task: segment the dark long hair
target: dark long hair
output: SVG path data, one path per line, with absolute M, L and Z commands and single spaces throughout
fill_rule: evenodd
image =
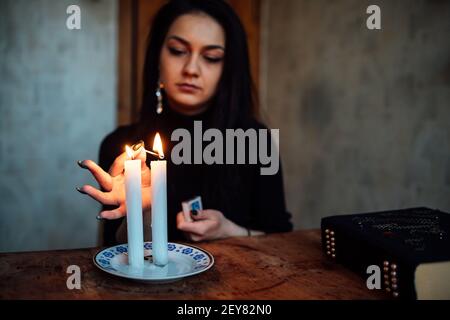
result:
M 159 63 L 161 50 L 170 27 L 175 20 L 182 15 L 192 13 L 204 13 L 216 20 L 222 27 L 225 33 L 225 50 L 223 71 L 215 94 L 211 100 L 210 108 L 211 120 L 211 126 L 223 131 L 228 128 L 232 129 L 244 126 L 253 119 L 258 119 L 256 101 L 256 91 L 251 78 L 248 48 L 246 35 L 240 19 L 229 5 L 224 0 L 171 0 L 161 8 L 154 18 L 152 28 L 150 32 L 143 73 L 144 89 L 139 123 L 141 128 L 150 126 L 154 128 L 159 117 L 164 116 L 156 113 L 157 100 L 155 94 L 159 79 Z M 209 166 L 208 171 L 202 178 L 204 203 L 218 203 L 220 209 L 227 211 L 233 198 L 238 192 L 241 179 L 238 168 L 234 166 Z
M 140 122 L 151 123 L 157 118 L 156 107 L 157 102 L 155 92 L 159 79 L 159 62 L 161 50 L 166 36 L 171 25 L 181 15 L 198 12 L 205 13 L 217 21 L 225 31 L 225 51 L 223 71 L 219 81 L 216 93 L 211 102 L 213 115 L 213 123 L 214 127 L 222 130 L 226 128 L 236 128 L 242 120 L 247 119 L 252 116 L 257 117 L 257 113 L 255 88 L 251 78 L 247 40 L 245 32 L 240 20 L 231 7 L 224 0 L 171 0 L 162 7 L 154 18 L 152 28 L 149 36 L 143 73 L 143 79 L 144 87 L 140 118 Z

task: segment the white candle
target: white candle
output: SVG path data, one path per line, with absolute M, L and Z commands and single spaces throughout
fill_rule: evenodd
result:
M 128 255 L 128 262 L 131 267 L 143 267 L 144 263 L 143 225 L 142 206 L 141 183 L 141 160 L 125 160 L 125 182 L 126 196 L 127 218 Z M 126 147 L 127 153 L 130 159 L 133 155 L 133 151 L 127 146 Z
M 157 160 L 155 161 L 151 161 L 151 176 L 152 222 L 152 252 L 154 264 L 162 267 L 168 263 L 168 247 L 167 224 L 167 192 L 166 169 L 166 160 Z M 157 133 L 154 141 L 153 150 L 158 152 L 161 156 L 163 154 L 162 143 L 159 134 Z

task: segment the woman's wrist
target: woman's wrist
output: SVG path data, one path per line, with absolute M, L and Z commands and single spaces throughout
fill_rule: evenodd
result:
M 228 219 L 227 220 L 225 230 L 225 237 L 242 237 L 249 236 L 264 235 L 265 233 L 261 231 L 258 231 L 238 225 L 232 221 Z
M 238 225 L 232 221 L 228 219 L 226 219 L 225 230 L 224 230 L 225 235 L 223 236 L 228 237 L 233 237 L 246 236 L 249 234 L 248 233 L 247 229 L 243 227 Z

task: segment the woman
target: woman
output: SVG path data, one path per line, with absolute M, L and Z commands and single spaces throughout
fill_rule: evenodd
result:
M 261 129 L 266 128 L 256 120 L 247 46 L 245 33 L 239 19 L 229 5 L 220 0 L 173 0 L 163 6 L 154 19 L 144 66 L 144 92 L 140 121 L 136 124 L 119 128 L 105 138 L 101 145 L 99 166 L 90 160 L 79 162 L 80 166 L 90 170 L 101 186 L 102 191 L 87 185 L 77 189 L 81 192 L 87 194 L 104 205 L 100 215 L 104 222 L 104 245 L 111 245 L 117 242 L 116 236 L 124 234 L 126 219 L 122 219 L 126 213 L 123 181 L 124 147 L 142 139 L 149 150 L 156 131 L 162 136 L 168 165 L 167 171 L 168 215 L 169 240 L 188 239 L 192 241 L 210 240 L 236 236 L 254 235 L 291 230 L 290 214 L 286 211 L 281 170 L 276 175 L 260 176 L 260 165 L 183 164 L 175 165 L 171 160 L 170 156 L 174 143 L 169 139 L 176 128 L 183 128 L 192 133 L 194 121 L 202 121 L 203 130 L 214 127 L 224 132 L 226 128 Z M 144 215 L 148 219 L 151 213 L 149 160 L 142 151 L 135 156 L 142 160 L 143 201 Z M 205 210 L 193 212 L 192 221 L 186 220 L 181 211 L 181 202 L 201 195 Z

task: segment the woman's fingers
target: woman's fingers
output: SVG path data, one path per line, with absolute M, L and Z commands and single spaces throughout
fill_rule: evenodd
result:
M 190 231 L 191 229 L 190 224 L 193 224 L 190 222 L 186 221 L 184 217 L 183 212 L 179 212 L 176 217 L 177 227 L 179 230 L 187 232 L 192 232 Z
M 112 198 L 111 194 L 103 192 L 90 185 L 85 185 L 82 187 L 76 189 L 80 192 L 88 195 L 95 200 L 105 205 L 117 205 L 117 202 Z
M 211 212 L 208 211 L 210 210 L 192 210 L 191 212 L 191 216 L 194 221 L 198 221 L 207 219 L 211 219 L 213 218 Z
M 124 172 L 124 165 L 125 161 L 129 159 L 127 152 L 124 152 L 118 156 L 114 161 L 109 170 L 109 174 L 113 177 L 114 177 Z M 146 166 L 146 154 L 144 148 L 139 148 L 138 150 L 134 151 L 133 152 L 133 159 L 140 159 L 141 161 L 141 169 L 144 169 Z
M 100 212 L 99 216 L 104 219 L 106 219 L 111 220 L 120 218 L 126 215 L 126 210 L 124 205 L 121 205 L 121 206 L 112 210 L 107 210 Z
M 209 231 L 215 228 L 217 224 L 215 220 L 207 220 L 205 219 L 201 221 L 193 222 L 186 221 L 184 217 L 183 212 L 179 212 L 177 215 L 177 226 L 179 230 L 183 231 L 187 239 L 191 241 L 196 242 L 202 241 L 207 239 L 207 235 Z
M 179 212 L 176 217 L 177 228 L 180 224 L 182 224 L 186 221 L 184 217 L 183 212 Z
M 106 191 L 111 191 L 112 189 L 113 182 L 112 181 L 112 177 L 107 173 L 97 164 L 94 161 L 90 160 L 85 160 L 81 162 L 79 162 L 79 165 L 83 168 L 88 169 L 92 174 L 101 187 Z
M 178 228 L 182 231 L 191 233 L 198 236 L 203 236 L 207 234 L 209 230 L 214 229 L 216 224 L 215 221 L 209 220 L 201 220 L 203 221 L 192 222 L 188 222 L 186 221 L 182 223 L 178 224 Z
M 205 239 L 201 236 L 200 236 L 193 234 L 188 234 L 188 238 L 192 241 L 194 242 L 198 242 L 203 240 Z
M 142 170 L 146 169 L 147 165 L 146 164 L 146 155 L 147 155 L 144 148 L 142 147 L 141 146 L 134 154 L 134 159 L 140 159 L 141 161 L 141 170 Z
M 128 157 L 127 153 L 125 152 L 124 152 L 118 156 L 114 161 L 109 170 L 109 174 L 113 177 L 117 176 L 123 172 L 124 170 L 124 162 Z

